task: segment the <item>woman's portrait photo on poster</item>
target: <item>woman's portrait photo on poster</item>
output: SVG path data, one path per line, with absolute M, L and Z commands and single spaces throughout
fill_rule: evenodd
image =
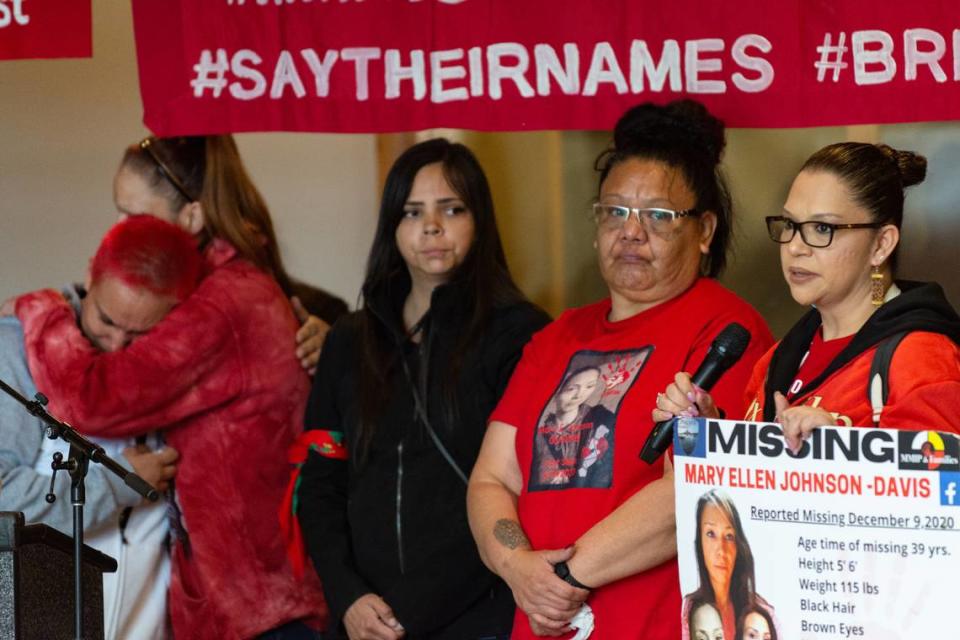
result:
M 736 640 L 778 640 L 778 633 L 771 612 L 760 605 L 755 605 L 742 614 L 738 622 L 737 629 Z
M 727 640 L 746 638 L 761 640 L 773 640 L 778 636 L 772 606 L 756 592 L 754 558 L 736 506 L 728 495 L 718 489 L 711 489 L 698 498 L 696 510 L 696 532 L 694 544 L 699 582 L 698 588 L 684 597 L 682 616 L 682 640 L 698 640 L 702 637 L 716 640 L 716 635 L 703 635 L 707 629 L 695 626 L 694 620 L 708 619 L 708 615 L 696 616 L 696 609 L 705 604 L 711 605 L 718 614 L 722 625 L 722 639 Z
M 722 621 L 719 613 L 716 608 L 711 602 L 700 600 L 691 604 L 688 622 L 691 640 L 725 640 Z
M 609 488 L 612 482 L 612 475 L 616 418 L 621 402 L 642 369 L 653 347 L 647 346 L 640 349 L 610 352 L 584 351 L 573 354 L 557 387 L 541 414 L 535 436 L 529 491 L 574 488 Z

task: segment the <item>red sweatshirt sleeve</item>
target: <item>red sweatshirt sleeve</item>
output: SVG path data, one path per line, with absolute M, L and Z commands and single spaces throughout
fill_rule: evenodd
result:
M 237 394 L 243 388 L 243 368 L 223 365 L 236 354 L 229 316 L 201 296 L 199 291 L 178 306 L 149 332 L 117 352 L 106 353 L 96 350 L 81 332 L 73 309 L 58 292 L 43 290 L 22 296 L 16 300 L 16 314 L 22 323 L 29 368 L 38 388 L 50 398 L 51 412 L 88 434 L 110 437 L 120 437 L 149 432 L 172 424 L 224 402 Z
M 889 368 L 890 396 L 881 416 L 881 426 L 901 429 L 932 430 L 960 433 L 960 348 L 946 336 L 923 332 L 917 332 L 909 334 L 896 350 Z

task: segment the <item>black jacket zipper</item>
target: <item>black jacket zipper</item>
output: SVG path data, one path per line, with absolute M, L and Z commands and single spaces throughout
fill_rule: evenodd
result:
M 398 457 L 397 468 L 396 499 L 396 528 L 398 557 L 399 569 L 401 574 L 405 573 L 405 566 L 403 546 L 402 523 L 402 497 L 403 475 L 403 441 L 401 440 L 397 446 L 397 453 Z

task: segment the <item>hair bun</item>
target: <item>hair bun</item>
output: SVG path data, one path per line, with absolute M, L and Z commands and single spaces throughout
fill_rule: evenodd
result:
M 691 99 L 675 100 L 663 106 L 646 103 L 631 108 L 618 121 L 614 130 L 614 148 L 617 153 L 627 153 L 655 148 L 669 148 L 684 147 L 701 153 L 715 165 L 719 164 L 725 147 L 725 128 L 723 122 L 709 113 L 703 105 Z
M 884 144 L 876 145 L 880 151 L 897 166 L 900 173 L 903 186 L 906 187 L 912 186 L 923 182 L 926 176 L 927 166 L 927 161 L 925 157 L 913 151 L 898 150 Z

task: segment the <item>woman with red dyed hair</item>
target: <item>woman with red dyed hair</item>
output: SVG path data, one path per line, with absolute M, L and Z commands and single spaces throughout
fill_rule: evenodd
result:
M 85 288 L 70 286 L 63 290 L 82 332 L 99 350 L 115 352 L 158 323 L 174 306 L 189 296 L 199 283 L 203 263 L 191 235 L 174 225 L 150 216 L 134 216 L 119 223 L 108 231 L 92 261 Z M 166 593 L 170 565 L 167 550 L 166 506 L 162 503 L 144 504 L 141 496 L 126 487 L 121 479 L 92 463 L 86 481 L 87 507 L 84 514 L 87 543 L 117 560 L 118 571 L 103 576 L 103 638 L 165 639 Z M 0 394 L 0 511 L 21 511 L 28 522 L 41 523 L 72 535 L 73 522 L 68 482 L 56 483 L 52 489 L 59 499 L 49 503 L 44 497 L 51 488 L 50 458 L 57 453 L 67 456 L 69 446 L 62 440 L 45 438 L 45 425 L 4 394 Z M 178 452 L 171 447 L 134 447 L 133 439 L 95 439 L 109 457 L 129 462 L 135 472 L 159 490 L 164 491 L 174 474 Z M 38 392 L 27 365 L 21 326 L 16 318 L 0 318 L 0 377 L 29 398 Z
M 143 288 L 158 296 L 171 298 L 178 303 L 187 298 L 196 288 L 201 277 L 202 262 L 188 234 L 182 232 L 176 233 L 171 230 L 169 224 L 150 216 L 131 216 L 108 231 L 102 240 L 97 252 L 91 261 L 89 279 L 95 283 L 107 275 L 117 277 L 130 286 Z
M 202 276 L 202 259 L 196 250 L 190 235 L 175 226 L 151 216 L 133 216 L 112 227 L 104 237 L 91 263 L 84 289 L 86 293 L 80 301 L 80 327 L 87 339 L 100 350 L 109 353 L 123 348 L 139 335 L 150 329 L 174 307 L 194 292 Z
M 318 622 L 327 612 L 316 577 L 296 578 L 288 564 L 276 514 L 284 492 L 287 475 L 286 451 L 298 434 L 310 383 L 294 347 L 299 324 L 287 295 L 296 291 L 282 267 L 268 211 L 245 171 L 231 137 L 148 139 L 127 150 L 114 184 L 116 205 L 123 214 L 149 213 L 175 223 L 193 234 L 204 256 L 206 275 L 196 291 L 150 331 L 113 354 L 99 354 L 78 330 L 60 296 L 34 294 L 17 300 L 16 312 L 23 324 L 29 364 L 38 386 L 49 392 L 52 410 L 94 436 L 123 437 L 163 429 L 168 443 L 180 451 L 175 503 L 181 514 L 175 526 L 169 605 L 174 635 L 187 638 L 311 637 L 305 621 Z

